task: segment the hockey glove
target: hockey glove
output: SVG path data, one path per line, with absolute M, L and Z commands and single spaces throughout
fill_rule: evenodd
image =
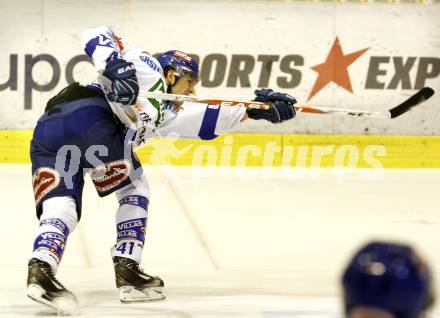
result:
M 138 81 L 136 75 L 136 71 L 133 64 L 122 59 L 115 59 L 108 62 L 104 71 L 103 75 L 108 78 L 111 82 L 110 86 L 106 95 L 109 101 L 119 103 L 125 105 L 133 105 L 136 103 L 137 97 L 139 93 L 139 88 Z
M 270 89 L 261 89 L 255 91 L 256 96 L 255 101 L 262 102 L 266 103 L 272 106 L 269 110 L 259 109 L 248 109 L 247 112 L 249 118 L 256 120 L 263 119 L 269 121 L 273 123 L 278 123 L 294 118 L 296 114 L 295 110 L 293 106 L 296 102 L 296 99 L 291 96 L 287 94 L 275 92 Z

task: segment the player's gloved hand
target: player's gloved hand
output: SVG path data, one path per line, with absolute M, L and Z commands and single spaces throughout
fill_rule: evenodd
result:
M 105 70 L 102 74 L 106 77 L 111 81 L 111 86 L 110 84 L 109 90 L 106 94 L 109 101 L 123 104 L 124 105 L 133 105 L 136 103 L 137 97 L 139 93 L 139 88 L 138 81 L 136 75 L 136 71 L 133 64 L 122 59 L 113 59 L 107 63 Z
M 255 101 L 262 102 L 266 103 L 272 106 L 269 110 L 257 109 L 248 109 L 247 112 L 249 118 L 257 120 L 262 119 L 268 120 L 273 123 L 278 123 L 294 118 L 296 114 L 295 110 L 293 105 L 297 102 L 295 98 L 287 94 L 276 92 L 270 89 L 261 89 L 255 91 L 256 96 Z

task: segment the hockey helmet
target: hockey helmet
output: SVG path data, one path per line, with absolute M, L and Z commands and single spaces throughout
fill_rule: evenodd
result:
M 420 318 L 425 310 L 433 304 L 434 299 L 431 274 L 427 266 L 410 246 L 380 242 L 372 242 L 363 247 L 353 258 L 344 272 L 342 280 L 346 315 L 352 309 L 358 306 L 378 308 L 390 312 L 397 318 Z
M 171 50 L 157 56 L 157 59 L 165 73 L 170 69 L 174 70 L 175 75 L 177 80 L 185 74 L 189 74 L 194 80 L 197 84 L 199 77 L 199 70 L 198 63 L 192 57 L 187 54 L 177 50 Z

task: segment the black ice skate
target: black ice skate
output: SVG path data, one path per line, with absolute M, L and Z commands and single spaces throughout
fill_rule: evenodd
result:
M 120 301 L 124 303 L 139 302 L 161 300 L 165 299 L 163 292 L 164 284 L 163 280 L 158 277 L 148 275 L 141 270 L 138 263 L 128 258 L 120 257 L 115 257 L 113 258 L 115 273 L 116 285 L 120 292 Z
M 37 302 L 47 306 L 57 311 L 61 315 L 73 315 L 78 313 L 78 302 L 75 295 L 64 287 L 55 277 L 49 264 L 36 258 L 32 258 L 28 265 L 27 292 L 27 296 Z

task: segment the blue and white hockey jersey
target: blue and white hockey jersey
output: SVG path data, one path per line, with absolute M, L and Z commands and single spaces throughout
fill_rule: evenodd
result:
M 115 114 L 127 128 L 136 130 L 136 135 L 133 142 L 135 146 L 141 146 L 150 138 L 155 135 L 166 136 L 170 134 L 183 139 L 212 139 L 229 131 L 240 122 L 245 113 L 245 108 L 241 107 L 216 106 L 197 103 L 184 103 L 178 112 L 174 111 L 172 107 L 168 107 L 159 100 L 138 97 L 136 105 L 126 106 L 116 103 L 108 102 Z M 112 56 L 134 63 L 139 84 L 140 91 L 161 92 L 167 92 L 167 86 L 160 63 L 152 56 L 145 51 L 123 40 L 114 33 L 111 28 L 104 26 L 88 30 L 84 33 L 83 42 L 86 54 L 91 57 L 99 75 L 104 71 L 107 60 Z M 103 81 L 98 77 L 98 82 L 103 85 Z

